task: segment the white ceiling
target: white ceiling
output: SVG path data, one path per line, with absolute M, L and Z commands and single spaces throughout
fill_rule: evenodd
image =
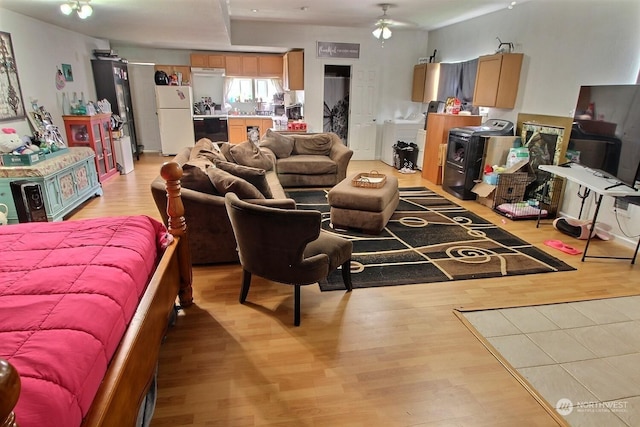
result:
M 372 28 L 383 12 L 379 0 L 90 0 L 94 11 L 93 16 L 83 21 L 73 14 L 67 17 L 61 13 L 59 7 L 63 0 L 0 0 L 0 7 L 61 27 L 90 36 L 128 45 L 173 49 L 204 50 L 245 50 L 246 47 L 230 46 L 229 29 L 235 20 L 263 21 L 315 25 Z M 396 29 L 403 28 L 430 30 L 462 21 L 508 7 L 512 0 L 396 0 L 388 7 L 387 16 L 397 23 Z M 532 0 L 517 0 L 521 3 Z

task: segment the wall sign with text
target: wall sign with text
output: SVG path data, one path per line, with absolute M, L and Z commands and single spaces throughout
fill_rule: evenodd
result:
M 326 42 L 317 41 L 317 58 L 353 58 L 358 59 L 360 51 L 360 43 L 348 43 Z

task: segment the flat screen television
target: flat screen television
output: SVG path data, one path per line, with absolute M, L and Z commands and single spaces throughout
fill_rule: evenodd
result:
M 602 171 L 613 179 L 634 188 L 640 180 L 640 85 L 620 85 L 581 86 L 575 112 L 574 121 L 567 149 L 567 160 L 576 162 L 588 167 Z

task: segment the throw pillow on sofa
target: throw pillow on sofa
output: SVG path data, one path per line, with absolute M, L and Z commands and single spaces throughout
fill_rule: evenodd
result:
M 268 170 L 273 169 L 273 163 L 255 144 L 250 141 L 246 141 L 241 143 L 232 145 L 230 149 L 230 153 L 235 162 L 235 163 L 246 166 Z
M 232 144 L 231 144 L 227 142 L 219 144 L 219 146 L 220 150 L 224 157 L 226 161 L 233 162 L 235 162 L 232 155 L 231 156 L 230 150 L 232 146 Z
M 332 145 L 332 139 L 329 134 L 323 133 L 325 134 L 299 135 L 294 135 L 294 141 L 293 154 L 302 155 L 324 155 L 326 156 L 330 154 Z
M 203 193 L 216 195 L 219 194 L 216 190 L 207 173 L 199 167 L 192 165 L 186 163 L 183 167 L 183 174 L 180 179 L 181 187 Z
M 220 195 L 224 195 L 228 192 L 232 192 L 242 199 L 263 199 L 265 198 L 259 190 L 255 186 L 243 179 L 216 167 L 207 169 L 208 176 L 216 190 Z
M 215 164 L 216 167 L 243 179 L 252 184 L 268 199 L 272 199 L 273 197 L 272 193 L 266 178 L 266 171 L 263 169 L 246 166 L 224 161 L 216 161 Z
M 294 144 L 294 139 L 289 136 L 279 134 L 268 129 L 264 137 L 260 141 L 260 146 L 268 148 L 274 153 L 277 158 L 286 158 L 290 156 L 293 150 Z
M 193 160 L 203 158 L 208 160 L 212 162 L 216 160 L 226 160 L 226 159 L 216 144 L 213 143 L 210 139 L 206 138 L 202 138 L 197 141 L 195 145 L 191 150 L 189 160 Z

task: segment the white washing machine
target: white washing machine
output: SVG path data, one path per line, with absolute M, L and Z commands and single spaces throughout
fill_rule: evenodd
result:
M 422 167 L 423 154 L 425 141 L 424 132 L 425 120 L 424 117 L 420 120 L 405 120 L 401 119 L 387 120 L 384 122 L 383 129 L 381 153 L 381 160 L 390 166 L 394 166 L 393 156 L 394 152 L 393 146 L 399 141 L 403 141 L 407 143 L 414 143 L 418 145 L 419 149 L 417 164 L 420 170 Z M 418 133 L 422 131 L 423 136 Z

